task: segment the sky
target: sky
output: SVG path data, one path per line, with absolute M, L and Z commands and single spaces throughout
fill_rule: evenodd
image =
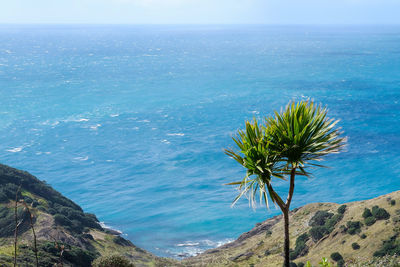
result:
M 24 24 L 39 23 L 120 24 L 400 24 L 400 0 L 0 0 L 1 5 L 0 12 L 0 23 L 20 23 Z

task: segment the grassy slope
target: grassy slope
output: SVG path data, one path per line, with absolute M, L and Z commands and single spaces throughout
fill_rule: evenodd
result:
M 373 258 L 373 253 L 382 247 L 382 242 L 388 239 L 396 233 L 400 233 L 400 224 L 398 221 L 400 218 L 400 190 L 374 199 L 362 201 L 347 203 L 347 208 L 342 220 L 338 222 L 332 232 L 317 242 L 313 242 L 311 239 L 306 242 L 309 248 L 309 252 L 304 256 L 293 261 L 296 262 L 304 262 L 309 259 L 316 266 L 323 256 L 329 258 L 332 252 L 339 252 L 348 263 L 362 261 Z M 280 215 L 259 224 L 249 232 L 245 233 L 235 241 L 218 248 L 209 250 L 202 254 L 195 257 L 182 261 L 189 266 L 253 266 L 282 266 L 283 259 L 282 255 L 283 249 L 283 222 Z M 295 247 L 296 237 L 310 230 L 309 222 L 313 215 L 320 210 L 326 210 L 331 212 L 337 214 L 337 209 L 340 205 L 332 203 L 314 203 L 302 207 L 291 212 L 290 221 L 291 249 Z M 362 215 L 365 207 L 370 208 L 375 205 L 377 205 L 387 210 L 391 216 L 389 220 L 381 220 L 370 226 L 362 225 L 361 232 L 355 235 L 351 235 L 341 230 L 340 225 L 346 225 L 347 221 L 359 221 L 364 222 Z M 354 251 L 351 245 L 354 241 L 360 245 L 360 249 Z M 396 199 L 396 204 L 392 206 L 387 199 Z M 366 238 L 362 239 L 361 234 L 366 234 Z
M 13 231 L 6 229 L 6 225 L 13 225 L 13 209 L 15 202 L 12 196 L 13 190 L 21 185 L 21 197 L 30 202 L 30 209 L 34 217 L 34 225 L 38 240 L 40 266 L 48 266 L 57 262 L 59 253 L 54 246 L 54 240 L 65 245 L 64 266 L 90 266 L 90 264 L 77 263 L 81 259 L 88 256 L 96 257 L 115 253 L 125 255 L 137 266 L 179 266 L 177 261 L 157 257 L 135 246 L 130 242 L 112 232 L 101 227 L 94 215 L 84 213 L 80 207 L 47 185 L 28 173 L 17 170 L 4 165 L 0 165 L 0 210 L 1 214 L 0 221 L 4 225 L 0 231 L 0 266 L 11 266 L 13 255 Z M 34 256 L 32 246 L 33 236 L 29 227 L 29 220 L 25 220 L 19 232 L 18 243 L 19 264 L 25 266 L 34 266 Z M 75 219 L 64 223 L 55 222 L 55 215 L 69 212 Z M 21 215 L 25 212 L 21 209 Z

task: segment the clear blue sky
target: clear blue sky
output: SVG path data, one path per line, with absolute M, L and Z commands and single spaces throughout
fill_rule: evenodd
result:
M 248 23 L 273 24 L 400 24 L 400 0 L 2 0 L 0 11 L 0 23 L 98 23 L 107 24 L 111 23 L 124 24 L 194 24 L 198 23 L 205 24 L 244 24 Z

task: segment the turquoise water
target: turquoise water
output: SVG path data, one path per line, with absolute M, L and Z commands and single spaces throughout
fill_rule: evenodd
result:
M 348 26 L 301 27 L 281 26 L 25 26 L 1 25 L 0 30 L 0 162 L 29 171 L 81 205 L 86 211 L 96 213 L 102 222 L 121 231 L 137 245 L 159 255 L 175 257 L 192 254 L 228 241 L 253 227 L 255 223 L 280 213 L 276 208 L 251 210 L 246 200 L 240 201 L 235 208 L 229 206 L 236 193 L 233 188 L 222 184 L 242 178 L 245 172 L 223 153 L 223 148 L 234 146 L 230 136 L 248 119 L 260 118 L 287 104 L 289 100 L 312 99 L 328 105 L 330 117 L 338 118 L 349 140 L 346 152 L 329 157 L 326 163 L 333 168 L 314 170 L 314 179 L 298 178 L 292 207 L 316 201 L 344 202 L 368 198 L 398 190 L 400 186 L 400 103 L 400 26 Z M 284 183 L 278 183 L 277 189 L 282 193 L 287 191 Z

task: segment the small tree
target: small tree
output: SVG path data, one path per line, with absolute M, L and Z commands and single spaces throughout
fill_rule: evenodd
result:
M 242 195 L 248 195 L 250 201 L 253 206 L 256 193 L 258 191 L 268 208 L 268 194 L 272 201 L 277 204 L 283 213 L 285 236 L 284 250 L 286 267 L 290 267 L 289 254 L 290 249 L 289 242 L 289 211 L 294 191 L 296 175 L 309 175 L 305 168 L 309 166 L 320 166 L 316 162 L 321 161 L 324 156 L 333 153 L 338 153 L 345 144 L 345 138 L 340 137 L 341 131 L 334 127 L 338 121 L 326 118 L 327 109 L 316 105 L 312 102 L 302 101 L 297 104 L 293 102 L 289 104 L 285 110 L 280 113 L 275 112 L 275 116 L 266 118 L 264 126 L 259 125 L 255 119 L 253 123 L 246 121 L 246 130 L 239 130 L 238 135 L 232 138 L 240 150 L 235 152 L 231 149 L 225 150 L 226 154 L 234 159 L 248 170 L 243 181 L 230 183 L 232 185 L 239 185 L 239 194 L 234 201 L 233 205 Z M 272 186 L 273 177 L 284 179 L 286 174 L 290 177 L 289 191 L 286 202 L 276 193 Z

